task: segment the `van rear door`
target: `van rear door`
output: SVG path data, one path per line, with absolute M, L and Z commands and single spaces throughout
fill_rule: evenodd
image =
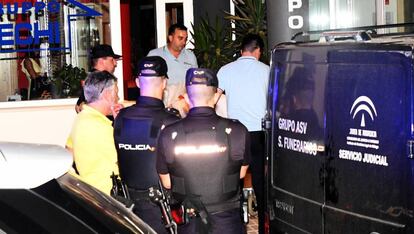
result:
M 272 146 L 269 161 L 268 205 L 270 217 L 271 232 L 294 233 L 322 233 L 322 209 L 324 202 L 324 192 L 323 167 L 325 161 L 324 156 L 324 120 L 325 104 L 324 100 L 325 86 L 327 74 L 326 51 L 315 48 L 302 48 L 298 50 L 287 47 L 274 52 L 272 63 L 269 103 L 269 111 L 272 115 Z
M 271 233 L 414 233 L 414 160 L 408 158 L 407 145 L 413 138 L 414 126 L 412 46 L 372 43 L 336 43 L 334 44 L 303 44 L 279 46 L 273 53 L 271 75 L 268 98 L 271 127 L 270 148 L 267 187 L 267 204 Z
M 362 44 L 337 47 L 328 53 L 329 66 L 326 93 L 326 138 L 327 158 L 326 171 L 331 171 L 326 180 L 325 186 L 332 189 L 331 194 L 326 194 L 326 204 L 323 208 L 324 218 L 324 233 L 414 233 L 413 226 L 406 227 L 408 223 L 413 223 L 413 194 L 412 161 L 407 156 L 407 140 L 411 138 L 412 93 L 412 83 L 413 71 L 411 47 L 404 46 L 373 44 Z

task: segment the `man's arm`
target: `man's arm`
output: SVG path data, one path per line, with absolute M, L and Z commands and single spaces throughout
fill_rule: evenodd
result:
M 247 172 L 249 165 L 245 165 L 241 167 L 240 172 L 240 179 L 243 179 L 245 176 Z
M 226 74 L 227 74 L 227 70 L 222 68 L 221 67 L 217 73 L 217 77 L 219 82 L 219 88 L 224 92 L 226 91 L 227 86 L 227 82 L 229 82 L 229 79 Z M 227 94 L 227 93 L 223 93 L 226 94 Z
M 246 127 L 243 126 L 244 130 L 245 138 L 245 144 L 243 161 L 242 166 L 240 170 L 240 178 L 244 178 L 246 174 L 248 168 L 251 161 L 251 157 L 250 148 L 251 147 L 250 142 L 250 136 L 248 132 Z
M 171 189 L 171 181 L 169 172 L 164 152 L 164 148 L 165 146 L 163 143 L 164 135 L 162 130 L 157 143 L 157 152 L 156 165 L 156 169 L 159 175 L 161 183 L 162 183 L 163 187 L 167 189 Z
M 167 174 L 159 174 L 161 182 L 164 188 L 169 189 L 171 189 L 171 184 L 170 175 L 169 173 Z
M 27 70 L 29 74 L 31 79 L 35 79 L 38 75 L 35 71 L 33 67 L 32 61 L 28 58 L 27 57 L 24 61 L 24 66 L 26 70 Z

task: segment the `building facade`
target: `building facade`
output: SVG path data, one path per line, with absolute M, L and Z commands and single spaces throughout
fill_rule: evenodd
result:
M 123 59 L 119 62 L 115 74 L 119 79 L 121 101 L 132 100 L 136 94 L 134 78 L 135 64 L 152 49 L 166 44 L 167 30 L 172 23 L 183 23 L 191 30 L 193 23 L 197 24 L 201 17 L 209 17 L 212 22 L 217 17 L 222 18 L 224 11 L 234 13 L 234 5 L 241 0 L 213 0 L 209 1 L 195 0 L 55 0 L 0 0 L 0 99 L 0 141 L 15 141 L 64 145 L 75 115 L 74 107 L 77 97 L 76 89 L 80 84 L 78 78 L 66 75 L 61 76 L 57 75 L 67 64 L 89 72 L 90 68 L 88 52 L 92 46 L 103 43 L 111 44 L 115 52 L 123 55 Z M 267 13 L 269 48 L 280 42 L 289 41 L 292 35 L 300 31 L 319 30 L 380 24 L 413 22 L 414 4 L 409 0 L 369 0 L 365 1 L 349 0 L 265 0 Z M 44 75 L 48 78 L 51 85 L 51 99 L 28 98 L 29 79 L 22 69 L 22 61 L 31 56 L 38 62 Z M 406 27 L 391 30 L 408 31 Z M 187 46 L 191 48 L 191 42 Z
M 266 1 L 267 7 L 269 47 L 281 42 L 289 41 L 295 33 L 320 30 L 326 30 L 355 27 L 378 25 L 408 23 L 414 22 L 414 3 L 409 0 L 367 0 L 363 1 L 353 0 L 274 0 L 270 1 Z M 391 29 L 386 29 L 378 32 L 384 33 L 405 32 L 411 31 L 414 28 L 402 27 Z
M 137 95 L 128 94 L 128 88 L 134 87 L 134 66 L 149 50 L 166 44 L 167 30 L 172 23 L 184 23 L 191 31 L 191 25 L 199 15 L 204 15 L 207 8 L 210 15 L 222 14 L 224 10 L 229 11 L 230 2 L 215 0 L 210 2 L 187 0 L 64 0 L 0 0 L 0 13 L 3 13 L 0 22 L 0 128 L 0 141 L 6 141 L 55 144 L 64 145 L 76 114 L 74 107 L 79 93 L 80 77 L 72 73 L 88 72 L 91 68 L 88 51 L 95 45 L 104 43 L 112 45 L 115 53 L 124 55 L 115 72 L 120 89 L 119 94 L 121 101 Z M 32 59 L 38 66 L 50 87 L 50 97 L 44 99 L 40 97 L 30 97 L 30 78 L 24 70 L 24 59 Z M 130 93 L 137 90 L 130 89 Z

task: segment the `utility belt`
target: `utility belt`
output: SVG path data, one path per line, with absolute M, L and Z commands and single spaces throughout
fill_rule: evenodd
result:
M 145 200 L 150 201 L 149 192 L 149 190 L 147 189 L 145 190 L 128 187 L 128 190 L 131 200 L 136 201 L 141 200 Z
M 222 202 L 214 204 L 204 205 L 198 196 L 190 196 L 183 201 L 179 203 L 171 204 L 171 213 L 174 220 L 178 225 L 183 225 L 189 223 L 191 219 L 196 218 L 200 218 L 202 224 L 205 228 L 209 229 L 211 225 L 211 218 L 210 216 L 218 213 L 234 209 L 240 208 L 240 204 L 239 200 Z
M 189 223 L 192 219 L 197 218 L 201 221 L 200 224 L 202 230 L 205 231 L 211 230 L 211 216 L 219 213 L 228 211 L 236 209 L 236 210 L 240 210 L 240 215 L 243 223 L 247 224 L 250 221 L 245 217 L 247 213 L 247 209 L 243 209 L 243 197 L 239 197 L 242 199 L 233 199 L 223 202 L 212 204 L 204 205 L 199 198 L 192 196 L 191 198 L 187 198 L 183 201 L 179 203 L 170 204 L 171 210 L 171 215 L 173 219 L 177 225 L 183 225 Z

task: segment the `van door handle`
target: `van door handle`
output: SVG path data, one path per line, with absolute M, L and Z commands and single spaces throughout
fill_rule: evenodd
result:
M 407 148 L 408 158 L 410 159 L 414 159 L 414 140 L 408 140 L 407 143 Z

